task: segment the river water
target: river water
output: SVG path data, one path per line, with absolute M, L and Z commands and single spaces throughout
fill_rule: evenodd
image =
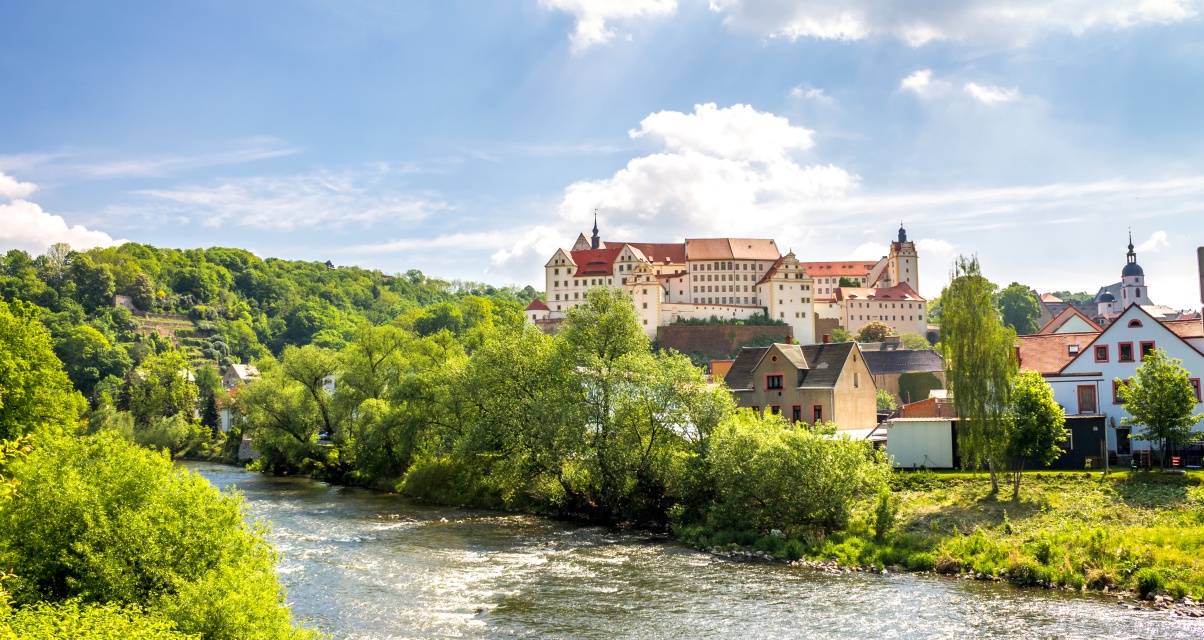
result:
M 339 638 L 895 638 L 1204 638 L 1204 619 L 1183 619 L 1164 612 L 1129 611 L 1107 598 L 916 575 L 827 574 L 775 564 L 744 564 L 717 560 L 676 543 L 594 527 L 572 525 L 529 516 L 421 504 L 396 496 L 300 479 L 267 477 L 227 466 L 188 463 L 217 486 L 242 491 L 252 517 L 271 521 L 273 542 L 280 553 L 279 569 L 294 615 L 305 624 Z

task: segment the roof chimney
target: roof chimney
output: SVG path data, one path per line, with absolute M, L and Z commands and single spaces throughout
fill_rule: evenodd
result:
M 831 340 L 830 334 L 824 334 L 822 337 L 822 343 L 824 344 L 828 344 L 832 341 Z

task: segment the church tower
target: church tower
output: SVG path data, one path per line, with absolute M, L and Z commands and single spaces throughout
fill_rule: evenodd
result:
M 1130 231 L 1129 237 L 1128 252 L 1126 258 L 1126 264 L 1122 270 L 1120 302 L 1118 311 L 1122 311 L 1132 304 L 1145 305 L 1152 305 L 1144 280 L 1144 270 L 1136 263 L 1136 257 Z
M 918 256 L 914 242 L 908 240 L 906 232 L 901 223 L 898 233 L 898 240 L 891 243 L 888 259 L 887 272 L 887 278 L 891 286 L 906 282 L 915 292 L 919 293 L 918 264 Z

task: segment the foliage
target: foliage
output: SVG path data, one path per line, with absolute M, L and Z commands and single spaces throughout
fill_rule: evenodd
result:
M 1013 485 L 1013 499 L 1017 499 L 1026 459 L 1033 458 L 1039 464 L 1046 466 L 1055 460 L 1063 452 L 1058 444 L 1066 439 L 1064 409 L 1054 401 L 1052 389 L 1039 372 L 1029 370 L 1015 376 L 1011 399 L 1010 431 L 1008 435 L 1007 454 L 1010 462 L 1009 469 Z
M 881 321 L 875 320 L 864 325 L 859 329 L 856 335 L 857 342 L 881 342 L 885 341 L 886 337 L 892 335 L 894 331 L 892 327 Z
M 1027 335 L 1036 333 L 1039 329 L 1038 321 L 1041 313 L 1040 303 L 1034 295 L 1029 287 L 1014 282 L 1000 292 L 998 302 L 1003 324 L 1012 329 L 1017 335 Z
M 940 379 L 931 372 L 910 372 L 899 375 L 899 397 L 905 403 L 915 402 L 930 397 L 932 391 L 943 388 Z
M 764 533 L 776 528 L 792 536 L 811 531 L 829 533 L 846 527 L 857 502 L 876 496 L 886 485 L 890 470 L 884 455 L 863 441 L 853 441 L 846 436 L 828 437 L 821 428 L 787 424 L 775 416 L 761 417 L 746 409 L 722 423 L 712 436 L 708 461 L 716 492 L 716 499 L 708 524 L 717 529 L 753 529 Z
M 76 325 L 56 337 L 54 350 L 75 388 L 88 398 L 94 398 L 94 392 L 97 384 L 109 376 L 123 378 L 133 365 L 125 348 L 112 345 L 105 335 L 94 327 L 87 325 Z
M 925 336 L 915 333 L 904 333 L 899 336 L 899 340 L 904 349 L 915 350 L 927 350 L 932 349 L 932 345 Z
M 1089 305 L 1094 304 L 1096 295 L 1088 292 L 1081 292 L 1071 293 L 1073 292 L 1063 290 L 1052 292 L 1053 295 L 1064 301 L 1069 302 L 1073 301 Z
M 853 279 L 845 276 L 841 276 L 839 280 L 838 287 L 848 287 L 859 288 L 864 286 L 859 280 Z
M 74 430 L 84 405 L 82 397 L 72 389 L 72 384 L 53 352 L 51 336 L 38 320 L 36 309 L 31 305 L 20 302 L 6 303 L 0 300 L 0 441 L 15 439 L 27 433 L 53 433 Z
M 148 615 L 138 607 L 122 607 L 93 604 L 80 604 L 77 600 L 58 603 L 41 603 L 9 612 L 0 609 L 0 640 L 75 640 L 79 638 L 87 638 L 91 640 L 197 640 L 199 636 L 177 632 L 172 622 L 157 616 Z
M 129 408 L 137 425 L 145 427 L 152 425 L 160 418 L 169 417 L 182 413 L 190 418 L 197 400 L 197 386 L 191 379 L 192 374 L 185 356 L 178 350 L 170 349 L 158 354 L 150 355 L 132 372 L 129 383 Z
M 786 322 L 780 319 L 772 318 L 763 313 L 757 313 L 745 318 L 736 318 L 720 317 L 713 315 L 708 318 L 690 317 L 678 317 L 673 321 L 672 326 L 709 326 L 713 325 L 726 326 L 790 326 Z
M 1197 401 L 1188 373 L 1182 366 L 1181 360 L 1168 357 L 1163 349 L 1154 349 L 1137 368 L 1134 378 L 1128 381 L 1116 379 L 1120 399 L 1130 416 L 1123 419 L 1123 424 L 1144 427 L 1141 432 L 1134 434 L 1134 438 L 1160 443 L 1164 468 L 1167 448 L 1184 444 L 1198 438 L 1192 429 L 1204 416 L 1200 414 L 1193 414 Z
M 173 458 L 196 448 L 208 441 L 210 434 L 208 430 L 186 418 L 181 413 L 170 416 L 159 416 L 151 419 L 149 423 L 134 423 L 133 440 L 140 445 L 159 450 L 164 450 Z
M 983 277 L 977 258 L 958 256 L 952 270 L 950 283 L 942 292 L 941 335 L 946 374 L 950 390 L 956 399 L 955 405 L 959 420 L 958 441 L 962 459 L 968 466 L 988 468 L 993 490 L 998 491 L 996 471 L 1001 466 L 1007 445 L 1007 413 L 1010 401 L 1011 380 L 1017 367 L 1013 351 L 1014 332 L 1004 327 L 996 314 L 991 299 L 996 287 Z
M 73 599 L 86 603 L 141 607 L 174 623 L 178 631 L 208 639 L 297 637 L 302 634 L 292 627 L 274 569 L 274 556 L 261 526 L 246 524 L 239 497 L 224 495 L 198 475 L 173 467 L 168 457 L 134 446 L 110 431 L 91 436 L 39 439 L 40 447 L 10 468 L 21 489 L 0 514 L 0 562 L 16 575 L 6 582 L 18 607 Z
M 878 411 L 892 411 L 898 408 L 898 404 L 895 399 L 894 395 L 885 389 L 878 389 L 876 395 L 876 407 Z
M 831 341 L 837 343 L 854 341 L 853 334 L 846 330 L 840 327 L 833 328 L 829 335 Z

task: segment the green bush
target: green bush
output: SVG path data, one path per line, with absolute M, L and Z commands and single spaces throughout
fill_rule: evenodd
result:
M 1156 569 L 1150 567 L 1146 567 L 1137 571 L 1135 578 L 1138 592 L 1141 597 L 1145 598 L 1154 593 L 1163 589 L 1165 585 L 1165 579 L 1162 573 Z
M 933 554 L 928 552 L 917 552 L 909 555 L 905 562 L 905 566 L 909 569 L 915 571 L 931 571 L 935 569 L 936 560 Z
M 805 554 L 806 549 L 802 542 L 796 539 L 792 539 L 786 543 L 785 548 L 786 557 L 792 561 L 801 559 Z
M 177 631 L 171 622 L 158 617 L 148 615 L 135 607 L 117 607 L 92 604 L 83 605 L 75 601 L 53 604 L 43 603 L 19 609 L 10 613 L 0 610 L 0 638 L 11 638 L 23 640 L 75 640 L 83 638 L 90 640 L 179 640 L 194 639 L 199 636 L 185 634 Z
M 73 599 L 83 603 L 140 607 L 175 624 L 177 630 L 207 639 L 308 637 L 292 626 L 274 568 L 275 558 L 262 526 L 246 524 L 240 497 L 224 495 L 197 474 L 175 468 L 166 456 L 133 445 L 112 431 L 103 430 L 95 436 L 39 439 L 39 449 L 7 468 L 22 490 L 0 510 L 0 565 L 16 574 L 4 582 L 18 608 Z
M 1031 561 L 1026 559 L 1014 563 L 1011 568 L 1011 581 L 1020 586 L 1035 586 L 1050 583 L 1052 582 L 1052 576 L 1049 569 Z

